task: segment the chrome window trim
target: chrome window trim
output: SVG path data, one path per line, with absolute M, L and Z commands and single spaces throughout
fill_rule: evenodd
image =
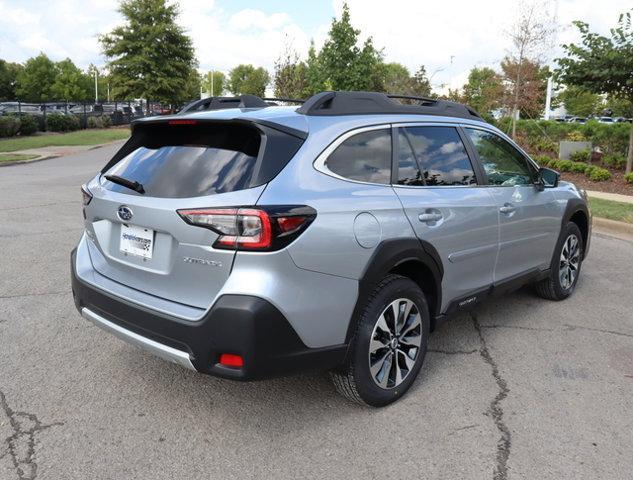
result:
M 367 126 L 353 129 L 346 132 L 339 136 L 322 151 L 313 163 L 313 167 L 318 171 L 331 177 L 339 179 L 347 182 L 365 185 L 387 186 L 391 185 L 388 183 L 379 183 L 356 180 L 341 176 L 331 171 L 325 164 L 330 155 L 346 140 L 358 134 L 370 131 L 381 130 L 388 130 L 391 135 L 391 124 L 380 124 L 378 125 Z
M 435 121 L 422 120 L 418 121 L 407 121 L 386 123 L 355 128 L 342 134 L 326 147 L 317 157 L 313 163 L 313 167 L 319 172 L 334 178 L 348 182 L 362 185 L 385 186 L 391 186 L 392 188 L 423 189 L 466 188 L 479 188 L 500 187 L 496 185 L 485 184 L 463 185 L 425 186 L 402 185 L 395 183 L 382 183 L 366 182 L 352 179 L 341 176 L 329 170 L 325 164 L 330 154 L 342 143 L 349 138 L 357 134 L 375 130 L 390 129 L 401 127 L 418 126 L 436 126 L 460 128 L 464 129 L 469 128 L 485 131 L 496 135 L 507 141 L 523 155 L 527 159 L 538 172 L 539 167 L 533 159 L 519 146 L 506 135 L 497 129 L 491 126 L 479 124 L 465 123 L 458 121 Z M 534 188 L 532 185 L 516 185 L 518 186 Z M 509 185 L 505 188 L 515 187 Z

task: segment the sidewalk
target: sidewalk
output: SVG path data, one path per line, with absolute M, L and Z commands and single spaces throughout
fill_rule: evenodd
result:
M 633 204 L 633 196 L 619 194 L 602 192 L 596 191 L 591 191 L 587 190 L 587 194 L 591 197 L 612 201 Z
M 110 142 L 105 144 L 93 145 L 69 146 L 53 146 L 38 148 L 19 150 L 5 153 L 13 155 L 14 154 L 34 155 L 37 157 L 27 160 L 19 160 L 8 162 L 4 162 L 0 163 L 0 166 L 7 166 L 22 163 L 27 163 L 59 157 L 87 151 L 99 148 L 117 142 Z

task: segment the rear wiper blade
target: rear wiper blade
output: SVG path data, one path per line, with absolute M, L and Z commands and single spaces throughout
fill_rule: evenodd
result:
M 115 175 L 105 175 L 106 179 L 114 183 L 118 184 L 142 194 L 146 193 L 145 192 L 143 185 L 136 181 L 132 181 L 122 177 Z

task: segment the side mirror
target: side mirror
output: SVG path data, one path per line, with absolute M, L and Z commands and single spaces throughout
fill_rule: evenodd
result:
M 558 186 L 560 178 L 560 174 L 556 171 L 542 166 L 539 170 L 538 180 L 544 189 L 546 187 L 553 188 Z

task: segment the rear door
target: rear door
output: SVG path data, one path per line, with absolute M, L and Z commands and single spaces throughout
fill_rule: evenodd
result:
M 499 253 L 495 269 L 495 282 L 509 280 L 549 266 L 553 250 L 560 228 L 560 210 L 553 191 L 549 189 L 539 190 L 534 185 L 537 173 L 536 169 L 521 151 L 499 135 L 489 130 L 467 127 L 464 131 L 473 144 L 485 173 L 489 192 L 493 195 L 498 211 L 500 227 Z
M 418 237 L 422 240 L 430 243 L 439 252 L 444 268 L 442 310 L 453 300 L 469 304 L 479 300 L 477 292 L 484 290 L 492 284 L 494 267 L 498 245 L 498 218 L 496 205 L 486 188 L 480 188 L 478 175 L 470 159 L 459 131 L 454 125 L 404 125 L 395 128 L 394 136 L 396 156 L 394 188 L 404 207 L 406 214 Z
M 281 169 L 299 147 L 302 141 L 294 137 L 285 140 L 281 131 L 269 136 L 258 127 L 219 122 L 215 124 L 166 123 L 137 129 L 132 138 L 89 186 L 93 198 L 86 209 L 86 227 L 91 258 L 94 268 L 103 275 L 126 286 L 158 297 L 198 308 L 208 308 L 230 274 L 235 251 L 216 249 L 212 247 L 219 234 L 209 229 L 188 224 L 176 211 L 183 209 L 230 207 L 255 205 L 267 182 Z M 105 176 L 116 176 L 142 185 L 143 193 L 109 180 Z

